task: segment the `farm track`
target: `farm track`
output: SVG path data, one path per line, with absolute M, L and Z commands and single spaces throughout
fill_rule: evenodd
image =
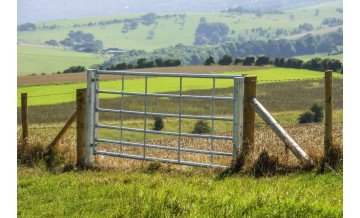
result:
M 243 66 L 242 66 L 183 66 L 179 67 L 169 67 L 151 68 L 133 69 L 127 71 L 138 72 L 164 72 L 179 73 L 214 73 L 223 72 L 242 71 L 246 71 L 259 69 L 270 68 L 270 67 Z M 86 82 L 86 72 L 81 73 L 56 74 L 46 75 L 24 76 L 17 77 L 17 86 L 20 87 L 22 86 L 39 85 L 57 84 L 64 83 L 77 83 Z M 120 79 L 120 76 L 106 75 L 102 75 L 102 80 L 109 80 Z M 133 77 L 127 76 L 128 79 Z

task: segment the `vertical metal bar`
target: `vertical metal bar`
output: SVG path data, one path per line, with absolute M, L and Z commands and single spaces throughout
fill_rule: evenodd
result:
M 179 96 L 180 94 L 179 103 L 179 127 L 178 144 L 178 162 L 180 162 L 181 156 L 181 139 L 182 123 L 182 117 L 181 119 L 182 113 L 182 81 L 183 77 L 180 76 L 180 91 Z
M 244 107 L 243 103 L 244 97 L 244 78 L 242 77 L 238 77 L 234 78 L 234 100 L 233 119 L 234 117 L 233 126 L 233 156 L 235 159 L 239 152 L 241 144 L 242 144 L 243 126 L 243 117 Z
M 146 134 L 147 118 L 147 93 L 148 89 L 147 91 L 148 80 L 148 76 L 146 74 L 145 79 L 145 88 L 144 105 L 144 138 L 143 155 L 144 159 L 146 156 Z
M 94 130 L 95 124 L 94 126 L 95 119 L 94 121 L 95 101 L 95 97 L 96 83 L 95 85 L 96 75 L 95 77 L 96 71 L 94 70 L 88 70 L 87 73 L 87 89 L 86 93 L 87 97 L 86 104 L 86 133 L 85 154 L 85 164 L 87 165 L 91 165 L 93 161 L 93 150 L 92 146 L 94 145 Z
M 122 74 L 122 86 L 121 91 L 122 89 L 121 100 L 121 110 L 124 110 L 124 93 L 123 95 L 124 89 L 124 74 Z M 120 141 L 123 141 L 123 130 L 121 130 L 120 133 Z M 121 122 L 120 124 L 122 128 L 123 126 L 123 113 L 121 113 Z M 120 153 L 123 153 L 123 146 L 121 143 L 120 148 Z
M 212 126 L 211 135 L 214 136 L 214 125 L 215 109 L 215 98 L 214 100 L 215 94 L 215 81 L 216 81 L 214 77 L 213 79 L 212 96 Z M 212 136 L 211 141 L 211 151 L 214 151 L 214 140 Z M 210 159 L 210 165 L 213 165 L 213 154 L 211 154 Z
M 96 70 L 95 72 L 95 89 L 94 93 L 95 97 L 94 106 L 94 129 L 93 127 L 94 133 L 94 140 L 98 138 L 98 128 L 96 128 L 96 124 L 100 123 L 99 122 L 99 113 L 97 109 L 99 108 L 99 92 L 98 94 L 99 86 L 99 73 L 98 75 Z M 94 153 L 97 148 L 97 145 L 98 144 L 94 143 L 93 149 Z

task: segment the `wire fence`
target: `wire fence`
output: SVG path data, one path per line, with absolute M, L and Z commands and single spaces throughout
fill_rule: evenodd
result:
M 303 79 L 263 80 L 257 80 L 257 98 L 276 120 L 281 125 L 285 128 L 289 128 L 309 125 L 307 124 L 299 124 L 298 119 L 301 114 L 310 109 L 312 105 L 316 103 L 322 107 L 325 105 L 324 92 L 324 78 L 307 78 Z M 75 95 L 75 90 L 71 92 L 66 92 L 37 95 L 28 94 L 28 112 L 29 128 L 30 134 L 40 132 L 48 134 L 50 136 L 55 136 L 62 126 L 76 110 Z M 334 113 L 334 124 L 342 124 L 343 94 L 343 79 L 333 78 Z M 187 105 L 184 100 L 184 114 L 207 115 L 211 115 L 211 100 L 201 99 L 196 99 Z M 174 113 L 179 109 L 163 105 L 172 105 L 172 99 L 166 98 L 149 98 L 149 111 L 156 113 Z M 222 116 L 231 115 L 232 109 L 232 102 L 218 100 L 215 112 L 216 116 Z M 125 97 L 124 104 L 127 110 L 138 110 L 143 100 L 142 96 Z M 104 99 L 99 102 L 101 107 L 117 109 L 120 105 L 121 97 L 110 99 Z M 51 97 L 73 95 L 75 101 L 53 105 Z M 111 114 L 106 114 L 101 118 L 110 122 L 119 122 L 121 115 Z M 217 88 L 216 93 L 220 96 L 230 96 L 232 92 L 232 88 Z M 266 127 L 269 123 L 264 122 L 260 117 L 256 117 L 254 124 L 256 128 L 261 128 Z M 124 115 L 123 118 L 134 123 L 134 127 L 139 124 L 135 121 L 140 118 L 135 115 Z M 31 106 L 34 99 L 45 99 L 46 105 L 35 105 Z M 197 94 L 209 90 L 194 90 L 184 92 L 184 94 Z M 18 106 L 17 111 L 18 116 L 17 123 L 21 126 L 21 111 Z M 171 118 L 165 120 L 165 125 L 177 125 Z M 220 124 L 221 128 L 216 131 L 230 131 L 232 128 L 224 128 Z M 77 128 L 73 124 L 72 129 Z M 321 122 L 319 126 L 324 125 Z

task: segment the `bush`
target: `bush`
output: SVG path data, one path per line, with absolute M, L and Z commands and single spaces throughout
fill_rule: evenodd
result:
M 162 117 L 155 117 L 154 120 L 154 125 L 153 130 L 160 131 L 164 128 L 164 123 Z
M 194 130 L 192 132 L 193 134 L 197 134 L 210 133 L 211 130 L 207 122 L 202 120 L 197 121 L 194 127 Z
M 319 105 L 315 103 L 309 110 L 300 115 L 299 119 L 299 123 L 318 123 L 322 121 L 323 119 L 324 114 L 323 112 L 323 108 Z
M 300 115 L 299 120 L 300 125 L 302 123 L 311 123 L 313 122 L 315 117 L 315 113 L 309 110 Z

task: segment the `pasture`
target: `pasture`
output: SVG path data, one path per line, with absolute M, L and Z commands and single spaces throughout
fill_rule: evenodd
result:
M 66 69 L 72 66 L 83 65 L 81 66 L 89 67 L 94 64 L 99 64 L 104 62 L 106 58 L 99 54 L 83 53 L 77 52 L 70 50 L 64 50 L 63 48 L 41 47 L 42 46 L 31 45 L 17 44 L 17 75 L 20 76 L 35 74 L 39 75 L 43 73 L 49 74 L 54 73 L 60 72 L 62 73 L 64 69 Z
M 95 169 L 81 170 L 76 167 L 76 129 L 74 124 L 60 141 L 54 152 L 48 154 L 45 149 L 75 110 L 75 89 L 85 87 L 85 83 L 77 83 L 18 87 L 18 93 L 29 92 L 29 118 L 30 127 L 28 145 L 25 149 L 21 142 L 21 128 L 18 127 L 18 176 L 18 217 L 80 217 L 217 217 L 221 216 L 238 217 L 341 217 L 343 213 L 343 188 L 342 157 L 339 169 L 332 169 L 332 173 L 318 174 L 323 155 L 324 123 L 296 124 L 299 115 L 316 103 L 324 106 L 324 74 L 320 72 L 290 69 L 268 68 L 248 71 L 244 73 L 258 76 L 257 98 L 311 158 L 317 167 L 310 172 L 305 172 L 299 168 L 299 162 L 260 118 L 256 115 L 255 126 L 255 143 L 252 147 L 244 169 L 239 174 L 227 175 L 221 170 L 208 169 L 103 156 L 95 156 Z M 343 95 L 343 84 L 342 75 L 334 74 L 333 90 L 334 102 L 334 143 L 341 151 L 343 147 L 342 103 Z M 176 100 L 166 98 L 154 99 L 149 98 L 149 109 L 153 112 L 176 113 L 178 109 Z M 177 93 L 179 80 L 164 78 L 152 79 L 149 89 L 153 92 Z M 185 114 L 210 115 L 210 100 L 196 99 L 184 103 Z M 188 80 L 184 84 L 184 94 L 205 95 L 211 92 L 211 82 L 200 82 Z M 171 145 L 177 142 L 178 138 L 148 134 L 148 144 Z M 126 78 L 125 83 L 125 91 L 143 91 L 144 79 Z M 120 97 L 103 95 L 100 104 L 104 108 L 120 108 Z M 191 148 L 208 149 L 209 140 L 183 138 L 183 143 Z M 125 101 L 127 110 L 142 110 L 143 97 L 126 97 Z M 224 80 L 216 83 L 216 95 L 231 96 L 232 84 Z M 216 102 L 216 115 L 230 116 L 232 107 L 230 103 Z M 143 124 L 139 116 L 124 116 L 125 126 L 142 128 Z M 215 133 L 232 135 L 231 126 L 225 122 L 216 122 Z M 119 115 L 104 114 L 99 117 L 102 122 L 118 125 L 120 121 Z M 176 131 L 178 123 L 176 119 L 166 117 L 164 131 Z M 121 80 L 115 81 L 104 81 L 101 88 L 121 90 Z M 144 140 L 141 134 L 124 132 L 124 140 L 135 141 Z M 272 163 L 268 170 L 260 160 L 260 153 L 267 152 Z M 119 132 L 112 131 L 99 131 L 100 137 L 119 138 Z M 208 159 L 207 155 L 194 154 L 184 157 L 201 162 Z M 196 121 L 190 120 L 183 125 L 183 132 L 191 132 Z M 215 159 L 216 164 L 231 165 L 231 158 Z M 172 157 L 170 152 L 157 152 L 149 150 L 150 154 Z M 215 144 L 221 149 L 231 148 L 230 144 Z M 126 147 L 130 153 L 139 154 L 139 149 Z M 105 149 L 120 149 L 110 144 L 101 146 Z M 153 123 L 150 116 L 147 128 L 151 130 Z M 240 74 L 243 72 L 223 72 L 223 74 Z M 18 126 L 22 117 L 18 112 Z

